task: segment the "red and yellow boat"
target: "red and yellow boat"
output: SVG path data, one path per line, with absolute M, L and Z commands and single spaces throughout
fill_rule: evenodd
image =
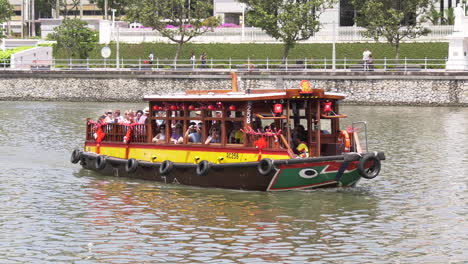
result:
M 71 162 L 81 164 L 83 168 L 114 176 L 136 178 L 168 183 L 194 186 L 263 191 L 276 191 L 322 187 L 353 186 L 363 177 L 369 179 L 376 177 L 381 170 L 381 160 L 385 159 L 384 152 L 368 152 L 367 147 L 367 126 L 365 122 L 354 122 L 346 129 L 340 129 L 340 119 L 347 116 L 339 113 L 339 101 L 345 98 L 343 94 L 326 92 L 322 89 L 313 89 L 308 81 L 302 81 L 298 89 L 257 89 L 238 91 L 234 78 L 232 90 L 187 91 L 181 94 L 145 96 L 150 108 L 147 124 L 119 124 L 99 123 L 88 120 L 84 150 L 74 150 L 71 156 Z M 365 150 L 360 146 L 359 135 L 365 139 Z

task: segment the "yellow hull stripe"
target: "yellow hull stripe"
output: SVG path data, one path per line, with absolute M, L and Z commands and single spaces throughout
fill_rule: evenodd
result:
M 138 160 L 153 162 L 161 162 L 168 160 L 178 163 L 197 163 L 203 160 L 206 160 L 213 163 L 233 163 L 258 161 L 259 157 L 258 153 L 227 152 L 223 151 L 203 151 L 197 150 L 165 149 L 143 148 L 129 148 L 129 158 L 134 158 Z M 125 159 L 126 148 L 120 147 L 114 147 L 100 146 L 100 154 L 103 155 Z M 274 160 L 281 159 L 289 159 L 290 157 L 285 153 L 281 153 L 275 154 L 269 153 L 267 154 L 262 154 L 260 158 L 269 158 Z M 84 151 L 96 153 L 97 151 L 97 146 L 86 146 Z

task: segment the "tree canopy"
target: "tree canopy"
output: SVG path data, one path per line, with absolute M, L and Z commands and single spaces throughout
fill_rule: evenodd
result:
M 177 61 L 183 44 L 188 42 L 193 38 L 203 34 L 220 24 L 220 18 L 211 16 L 212 8 L 211 1 L 199 0 L 168 0 L 164 1 L 156 0 L 136 0 L 131 3 L 127 13 L 127 19 L 132 22 L 138 22 L 146 26 L 151 27 L 161 33 L 161 35 L 178 44 L 174 60 Z
M 13 7 L 10 5 L 8 0 L 0 0 L 0 24 L 6 22 L 10 20 L 12 15 L 13 15 Z M 0 38 L 3 37 L 3 29 L 0 28 Z
M 50 38 L 57 41 L 57 47 L 64 49 L 68 57 L 77 57 L 82 59 L 87 58 L 89 53 L 94 49 L 95 45 L 98 41 L 98 37 L 96 33 L 87 27 L 88 23 L 76 18 L 72 19 L 64 19 L 61 25 L 55 28 L 54 33 L 51 34 Z
M 238 0 L 248 5 L 250 9 L 247 14 L 247 23 L 253 26 L 261 28 L 269 35 L 278 40 L 281 40 L 284 44 L 283 60 L 287 59 L 290 50 L 298 41 L 307 40 L 317 32 L 320 28 L 319 17 L 325 8 L 329 7 L 336 1 L 332 0 L 299 0 L 295 1 L 273 0 L 268 1 L 250 0 Z
M 391 0 L 352 0 L 352 1 L 359 13 L 357 20 L 358 25 L 363 27 L 367 30 L 362 35 L 373 38 L 377 41 L 381 38 L 385 38 L 388 43 L 395 47 L 397 60 L 399 57 L 399 49 L 401 41 L 405 39 L 413 39 L 423 35 L 427 35 L 430 31 L 422 25 L 430 11 L 432 0 L 401 0 L 397 1 Z

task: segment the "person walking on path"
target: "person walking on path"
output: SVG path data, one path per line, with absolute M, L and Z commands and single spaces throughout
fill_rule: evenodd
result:
M 152 52 L 149 54 L 148 60 L 149 59 L 148 63 L 151 64 L 153 64 L 154 56 Z
M 367 49 L 369 48 L 365 48 L 364 52 L 363 53 L 363 59 L 364 71 L 368 71 L 369 69 L 369 65 L 370 59 L 372 56 L 372 52 Z
M 200 57 L 201 64 L 201 68 L 206 68 L 206 64 L 207 60 L 206 52 L 203 52 Z

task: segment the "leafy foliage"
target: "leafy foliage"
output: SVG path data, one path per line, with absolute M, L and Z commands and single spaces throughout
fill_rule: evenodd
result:
M 192 51 L 199 56 L 203 51 L 207 51 L 209 62 L 212 58 L 215 60 L 223 60 L 227 64 L 230 58 L 236 63 L 245 63 L 249 57 L 253 64 L 257 60 L 276 60 L 277 63 L 282 57 L 283 44 L 199 44 L 187 43 L 185 48 L 181 53 L 180 58 L 188 61 Z M 154 52 L 155 58 L 164 59 L 171 58 L 177 48 L 177 45 L 165 43 L 146 43 L 136 44 L 120 43 L 120 57 L 126 59 L 145 60 L 150 52 Z M 374 59 L 378 59 L 391 58 L 395 57 L 395 51 L 392 46 L 386 43 L 336 43 L 337 59 L 360 60 L 362 55 L 362 51 L 367 47 L 372 51 Z M 430 43 L 402 43 L 400 51 L 402 57 L 406 57 L 414 59 L 423 59 L 426 57 L 430 59 L 443 59 L 447 57 L 448 51 L 448 43 L 444 42 L 434 42 Z M 291 50 L 289 60 L 305 60 L 312 61 L 325 58 L 331 59 L 332 49 L 332 44 L 297 44 L 295 48 Z M 101 59 L 100 51 L 101 45 L 98 45 L 90 54 L 90 59 Z M 56 59 L 68 58 L 63 50 L 54 49 L 54 55 Z M 111 43 L 109 46 L 112 50 L 112 54 L 110 59 L 115 59 L 115 43 Z
M 387 42 L 395 48 L 396 53 L 397 60 L 399 56 L 399 49 L 401 41 L 405 39 L 413 39 L 423 35 L 427 35 L 430 31 L 422 25 L 431 6 L 432 0 L 401 0 L 397 1 L 391 0 L 352 0 L 359 13 L 357 20 L 358 24 L 366 28 L 366 30 L 362 35 L 373 38 L 377 41 L 381 38 L 385 38 Z
M 10 5 L 8 0 L 0 0 L 0 24 L 2 23 L 10 20 L 12 15 L 13 15 L 13 7 Z M 0 38 L 4 37 L 3 34 L 3 29 L 0 29 Z
M 297 42 L 302 40 L 306 40 L 318 32 L 320 28 L 319 17 L 325 8 L 329 7 L 335 1 L 329 0 L 290 1 L 278 0 L 263 1 L 253 0 L 238 0 L 248 5 L 251 9 L 247 14 L 247 22 L 252 25 L 261 28 L 269 35 L 278 40 L 281 40 L 284 44 L 283 59 L 287 59 L 290 49 L 294 47 Z
M 450 25 L 454 25 L 455 23 L 455 15 L 454 8 L 451 7 L 446 9 L 446 16 L 445 18 L 446 24 Z
M 221 21 L 220 18 L 211 16 L 212 5 L 210 1 L 198 0 L 187 1 L 185 0 L 168 0 L 164 1 L 156 0 L 135 0 L 131 4 L 127 14 L 129 21 L 136 21 L 141 23 L 146 26 L 151 27 L 160 32 L 162 36 L 169 38 L 173 42 L 178 44 L 175 56 L 175 60 L 177 60 L 182 49 L 182 45 L 188 42 L 193 38 L 201 35 L 219 25 Z
M 65 19 L 60 26 L 56 28 L 53 34 L 51 34 L 50 38 L 57 41 L 56 47 L 64 49 L 67 57 L 87 58 L 90 51 L 94 49 L 95 45 L 98 41 L 98 37 L 96 33 L 91 30 L 87 27 L 87 23 L 79 19 Z

